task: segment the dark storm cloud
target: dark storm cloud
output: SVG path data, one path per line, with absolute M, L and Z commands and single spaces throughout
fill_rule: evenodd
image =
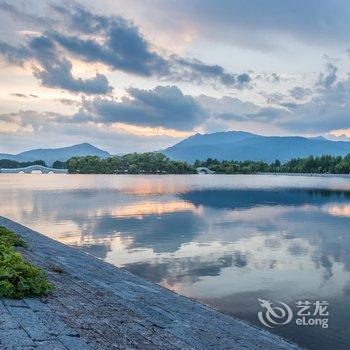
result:
M 81 113 L 77 114 L 74 118 L 76 122 L 91 121 L 106 123 L 120 122 L 143 126 L 160 127 L 182 130 L 191 130 L 196 126 L 205 121 L 207 113 L 203 107 L 190 96 L 185 95 L 175 86 L 159 86 L 152 90 L 130 89 L 128 91 L 130 97 L 125 97 L 118 101 L 110 99 L 96 98 L 91 101 L 84 101 Z

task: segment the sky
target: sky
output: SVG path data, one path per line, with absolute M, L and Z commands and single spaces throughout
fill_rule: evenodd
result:
M 164 149 L 195 133 L 210 133 L 219 131 L 240 130 L 266 135 L 297 135 L 309 137 L 321 135 L 330 139 L 350 141 L 350 2 L 346 0 L 263 0 L 102 0 L 96 1 L 0 0 L 0 152 L 16 153 L 33 148 L 52 148 L 87 142 L 113 153 L 140 152 Z

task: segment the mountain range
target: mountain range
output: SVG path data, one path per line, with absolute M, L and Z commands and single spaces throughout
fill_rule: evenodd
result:
M 50 167 L 55 160 L 65 161 L 74 156 L 83 156 L 92 155 L 97 156 L 103 158 L 110 156 L 109 153 L 94 146 L 88 143 L 79 144 L 67 147 L 52 149 L 36 149 L 23 152 L 14 155 L 12 154 L 0 153 L 0 159 L 7 159 L 22 162 L 39 160 L 43 160 Z
M 306 157 L 311 155 L 316 156 L 327 154 L 335 156 L 344 156 L 350 153 L 350 142 L 338 141 L 332 141 L 319 136 L 310 138 L 295 136 L 263 136 L 251 133 L 239 131 L 230 131 L 208 134 L 196 134 L 187 138 L 171 147 L 164 150 L 163 153 L 173 160 L 181 160 L 193 163 L 196 159 L 203 160 L 210 158 L 215 158 L 219 160 L 235 160 L 240 161 L 249 160 L 271 162 L 277 159 L 283 162 L 290 160 L 291 158 Z
M 237 160 L 239 161 L 248 160 L 272 162 L 278 159 L 283 162 L 292 158 L 305 157 L 312 155 L 317 156 L 328 154 L 335 156 L 339 155 L 344 156 L 350 152 L 350 142 L 338 141 L 333 141 L 320 137 L 314 137 L 310 138 L 295 136 L 263 136 L 247 132 L 239 131 L 230 131 L 226 132 L 218 132 L 210 134 L 196 134 L 185 139 L 171 147 L 161 151 L 171 159 L 185 161 L 193 163 L 196 159 L 205 160 L 208 158 L 215 158 L 221 160 Z M 10 154 L 0 153 L 0 159 L 8 159 L 22 162 L 27 161 L 44 160 L 47 165 L 51 166 L 55 160 L 65 161 L 74 156 L 81 156 L 92 155 L 105 158 L 111 154 L 88 143 L 83 143 L 63 148 L 49 149 L 36 149 L 23 152 L 14 155 Z

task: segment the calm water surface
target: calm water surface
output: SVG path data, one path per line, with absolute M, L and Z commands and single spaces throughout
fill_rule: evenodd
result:
M 223 311 L 235 315 L 261 327 L 256 314 L 261 310 L 258 298 L 275 302 L 282 301 L 292 306 L 299 300 L 327 300 L 330 304 L 329 329 L 313 326 L 297 326 L 293 323 L 276 327 L 271 330 L 311 349 L 350 349 L 350 178 L 332 178 L 287 176 L 160 176 L 48 175 L 0 174 L 0 215 L 13 219 L 64 243 L 79 247 L 100 258 L 184 295 L 195 298 Z

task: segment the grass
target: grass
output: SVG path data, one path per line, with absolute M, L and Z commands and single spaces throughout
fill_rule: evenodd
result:
M 21 253 L 15 251 L 14 247 L 25 247 L 27 246 L 25 242 L 13 232 L 0 225 L 0 297 L 12 298 L 37 297 L 47 295 L 52 288 L 52 285 L 47 280 L 45 274 L 42 270 L 26 261 L 25 261 Z
M 10 246 L 26 247 L 27 245 L 21 238 L 11 231 L 7 229 L 4 227 L 0 226 L 0 243 Z

